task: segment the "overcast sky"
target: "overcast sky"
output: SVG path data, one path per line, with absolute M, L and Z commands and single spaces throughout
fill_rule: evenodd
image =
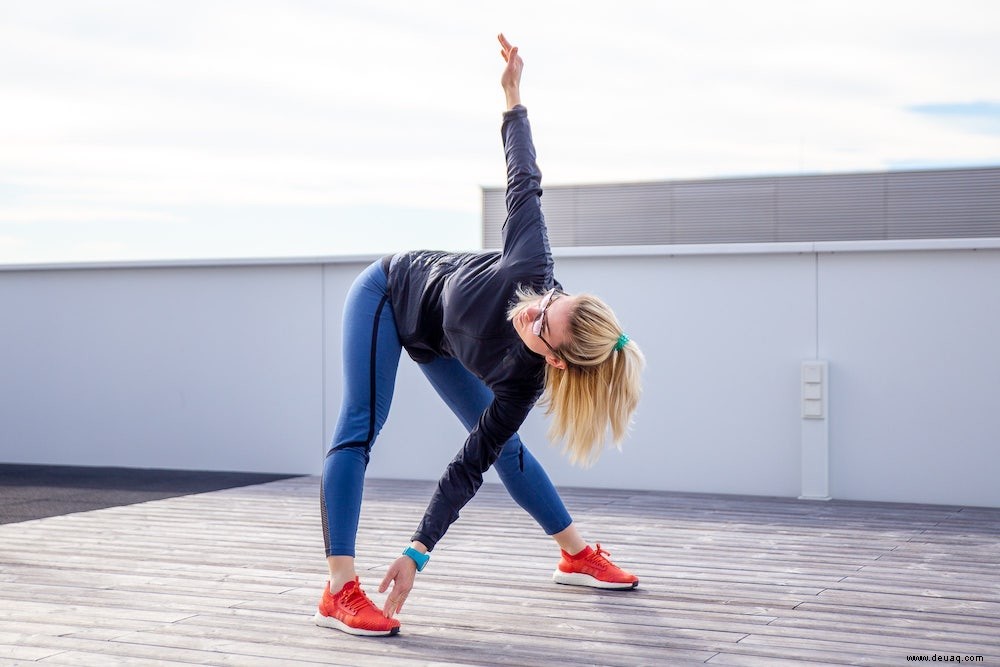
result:
M 503 104 L 497 31 L 505 32 L 526 59 L 521 91 L 531 117 L 545 184 L 564 184 L 1000 165 L 1000 3 L 995 0 L 688 1 L 479 1 L 161 0 L 0 0 L 0 263 L 159 259 L 354 255 L 417 248 L 474 249 L 480 246 L 481 187 L 505 182 L 499 127 Z

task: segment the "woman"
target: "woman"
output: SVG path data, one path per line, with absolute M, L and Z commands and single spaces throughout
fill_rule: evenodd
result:
M 552 578 L 558 583 L 630 590 L 639 580 L 611 563 L 599 545 L 593 550 L 579 534 L 547 475 L 516 434 L 540 395 L 553 419 L 550 435 L 563 444 L 573 462 L 591 463 L 600 453 L 608 429 L 616 443 L 622 440 L 639 398 L 639 373 L 644 360 L 637 346 L 623 333 L 609 308 L 592 296 L 563 294 L 553 275 L 553 265 L 540 204 L 540 177 L 525 108 L 520 103 L 519 85 L 523 64 L 516 48 L 499 35 L 506 66 L 501 79 L 507 102 L 502 129 L 508 170 L 507 209 L 502 252 L 479 253 L 407 252 L 382 259 L 360 275 L 347 296 L 344 315 L 344 400 L 322 479 L 322 517 L 330 577 L 314 622 L 360 636 L 397 634 L 400 624 L 395 618 L 435 545 L 481 485 L 484 472 L 493 465 L 511 495 L 561 547 L 562 557 Z M 365 471 L 372 445 L 388 414 L 400 355 L 404 347 L 469 431 L 468 439 L 442 476 L 411 543 L 389 568 L 378 592 L 392 588 L 381 611 L 361 591 L 354 565 L 355 544 Z

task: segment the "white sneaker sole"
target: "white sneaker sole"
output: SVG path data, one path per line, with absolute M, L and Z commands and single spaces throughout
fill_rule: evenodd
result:
M 376 630 L 368 630 L 351 627 L 335 618 L 325 616 L 317 611 L 314 616 L 314 622 L 317 626 L 340 630 L 351 635 L 362 636 L 385 636 L 394 635 L 399 632 L 399 627 L 384 631 Z
M 633 589 L 638 586 L 638 582 L 630 583 L 605 582 L 583 573 L 566 573 L 556 569 L 551 579 L 556 583 L 560 584 L 581 586 L 604 589 L 623 590 Z

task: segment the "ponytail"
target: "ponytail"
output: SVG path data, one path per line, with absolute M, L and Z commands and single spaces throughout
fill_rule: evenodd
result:
M 578 295 L 570 317 L 569 340 L 558 349 L 568 365 L 565 370 L 547 366 L 544 391 L 541 402 L 552 417 L 549 436 L 553 442 L 562 442 L 564 452 L 573 464 L 589 467 L 601 456 L 608 434 L 618 450 L 628 431 L 641 394 L 641 372 L 645 363 L 641 350 L 623 331 L 611 309 L 601 300 L 590 295 Z

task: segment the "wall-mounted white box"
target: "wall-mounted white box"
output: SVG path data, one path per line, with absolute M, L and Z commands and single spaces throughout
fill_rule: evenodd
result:
M 821 361 L 810 361 L 802 363 L 801 376 L 801 415 L 803 419 L 825 419 L 825 398 L 827 394 L 825 386 L 826 375 L 826 363 Z

